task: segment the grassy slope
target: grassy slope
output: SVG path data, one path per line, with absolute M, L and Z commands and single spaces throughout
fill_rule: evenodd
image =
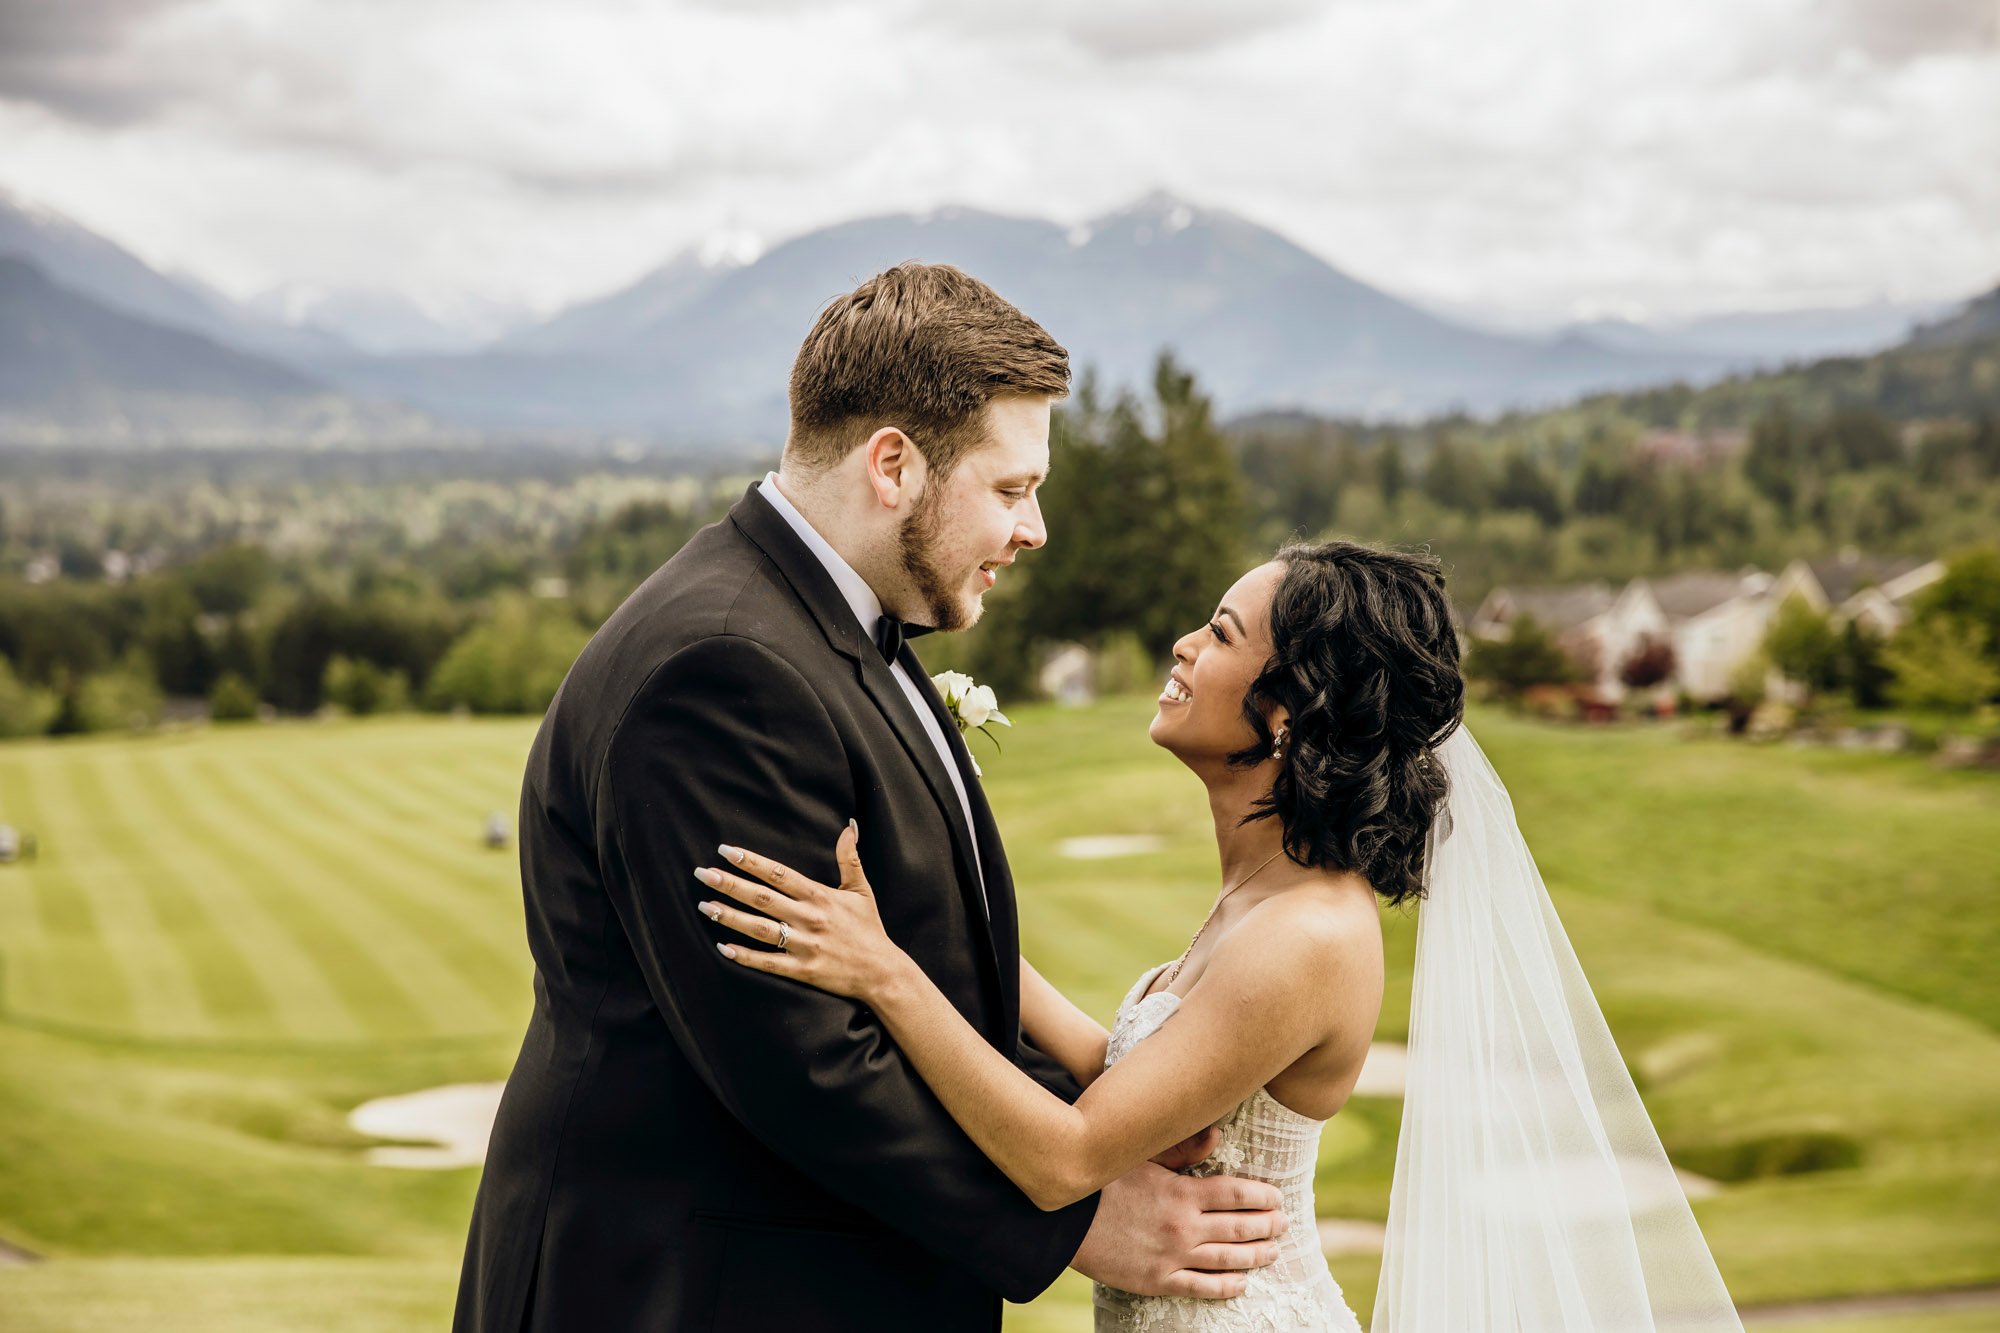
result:
M 1664 1140 L 1675 1149 L 1798 1130 L 1840 1133 L 1863 1145 L 1863 1168 L 1744 1184 L 1697 1210 L 1733 1291 L 1744 1302 L 2000 1279 L 2000 1223 L 1989 1204 L 2000 1184 L 2000 1038 L 1978 1018 L 2000 1019 L 2000 975 L 1968 965 L 1964 938 L 1993 940 L 2000 927 L 2000 806 L 1990 777 L 1935 773 L 1903 758 L 1747 748 L 1719 740 L 1683 741 L 1671 730 L 1565 731 L 1486 714 L 1474 729 L 1517 798 L 1517 811 L 1624 1052 L 1638 1071 Z M 1057 729 L 1025 718 L 1004 759 L 988 763 L 988 786 L 1008 822 L 1024 904 L 1024 948 L 1104 1014 L 1142 968 L 1177 951 L 1212 895 L 1216 863 L 1198 786 L 1147 751 L 1141 703 L 1117 703 Z M 1399 1104 L 1362 1101 L 1328 1126 L 1317 1191 L 1323 1213 L 1385 1218 Z M 1064 863 L 1048 850 L 1054 837 L 1097 832 L 1159 832 L 1171 840 L 1160 856 L 1116 862 Z M 1414 928 L 1389 917 L 1390 977 L 1380 1036 L 1404 1036 Z M 1066 1283 L 1017 1321 L 1022 1329 L 1088 1327 L 1084 1284 Z M 1373 1263 L 1349 1258 L 1333 1266 L 1363 1316 L 1372 1303 Z
M 0 939 L 9 963 L 8 1001 L 36 1023 L 87 1026 L 87 1038 L 0 1024 L 0 1235 L 66 1259 L 0 1275 L 8 1328 L 437 1328 L 448 1298 L 474 1173 L 395 1173 L 361 1165 L 340 1113 L 369 1096 L 505 1072 L 525 997 L 511 862 L 475 846 L 483 812 L 508 808 L 529 726 L 414 721 L 0 748 L 0 817 L 36 826 L 46 849 L 38 866 L 0 868 Z M 2000 1279 L 2000 1223 L 1989 1204 L 2000 1184 L 2000 979 L 1965 964 L 1960 939 L 1994 939 L 2000 807 L 1989 779 L 1935 774 L 1906 760 L 1737 747 L 1654 732 L 1560 732 L 1488 716 L 1478 732 L 1512 788 L 1577 946 L 1671 1148 L 1804 1128 L 1841 1133 L 1864 1146 L 1862 1168 L 1742 1185 L 1698 1210 L 1734 1291 L 1745 1301 Z M 1144 742 L 1145 704 L 1121 700 L 1080 714 L 1026 709 L 1002 756 L 980 751 L 1022 888 L 1026 949 L 1090 1009 L 1105 1016 L 1141 969 L 1178 951 L 1213 894 L 1214 854 L 1198 786 Z M 1325 1140 L 1319 1192 L 1326 1212 L 1379 1217 L 1385 1211 L 1398 1105 L 1365 1101 L 1337 1118 Z M 1100 863 L 1059 859 L 1056 838 L 1119 831 L 1166 835 L 1162 854 Z M 1017 1329 L 1087 1328 L 1087 1287 L 1072 1279 L 1009 1321 Z M 1403 1032 L 1413 928 L 1395 918 L 1384 1036 Z M 1335 1269 L 1365 1315 L 1373 1264 L 1343 1259 Z
M 0 812 L 40 836 L 40 859 L 11 869 L 0 902 L 7 961 L 5 1001 L 11 1016 L 67 1030 L 220 1043 L 424 1038 L 513 1032 L 524 1015 L 528 964 L 520 944 L 518 885 L 513 858 L 479 845 L 480 821 L 489 810 L 513 811 L 529 728 L 519 723 L 456 726 L 436 723 L 233 729 L 153 739 L 24 744 L 0 756 Z

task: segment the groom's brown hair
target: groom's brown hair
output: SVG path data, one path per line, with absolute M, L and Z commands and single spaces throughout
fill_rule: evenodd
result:
M 906 262 L 889 268 L 828 305 L 801 346 L 790 377 L 791 428 L 785 453 L 810 472 L 837 464 L 881 427 L 894 426 L 907 433 L 939 476 L 949 475 L 968 451 L 983 439 L 981 412 L 993 398 L 1011 394 L 1062 397 L 1069 391 L 1068 353 L 1037 324 L 984 283 L 954 267 Z

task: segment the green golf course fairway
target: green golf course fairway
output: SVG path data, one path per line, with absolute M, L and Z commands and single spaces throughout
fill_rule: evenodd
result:
M 400 719 L 223 727 L 145 737 L 0 745 L 0 819 L 38 834 L 39 859 L 0 870 L 0 1239 L 47 1260 L 0 1270 L 0 1327 L 21 1333 L 92 1330 L 420 1330 L 446 1325 L 476 1171 L 407 1172 L 366 1165 L 345 1112 L 371 1097 L 506 1075 L 528 1006 L 515 857 L 480 845 L 486 813 L 511 811 L 533 722 Z M 1693 1171 L 1737 1178 L 1696 1210 L 1733 1292 L 1743 1304 L 2000 1282 L 2000 884 L 2000 783 L 1990 774 L 1936 772 L 1915 758 L 1738 745 L 1665 727 L 1572 729 L 1477 712 L 1472 724 L 1509 786 L 1565 921 L 1670 1152 Z M 1180 951 L 1216 887 L 1212 837 L 1199 785 L 1145 739 L 1149 700 L 1114 699 L 1086 709 L 1021 708 L 1001 754 L 974 738 L 1021 890 L 1025 950 L 1042 970 L 1103 1019 L 1140 970 Z M 1399 1103 L 1360 1098 L 1327 1128 L 1318 1186 L 1324 1214 L 1385 1217 Z M 1009 1330 L 1087 1329 L 1088 1285 L 1070 1275 L 1034 1306 L 1009 1310 Z M 1404 1035 L 1414 920 L 1390 914 L 1390 981 L 1380 1036 Z M 1164 837 L 1162 851 L 1108 861 L 1062 859 L 1060 838 L 1131 832 Z M 1955 1332 L 1995 1326 L 1963 1312 L 1839 1326 Z M 1332 1266 L 1365 1320 L 1372 1298 L 1374 1260 L 1342 1257 Z

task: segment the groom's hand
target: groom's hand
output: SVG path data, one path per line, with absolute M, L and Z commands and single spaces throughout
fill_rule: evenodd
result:
M 1090 1278 L 1138 1295 L 1165 1295 L 1217 1299 L 1241 1295 L 1248 1281 L 1244 1271 L 1267 1266 L 1277 1258 L 1277 1241 L 1287 1226 L 1280 1190 L 1266 1183 L 1227 1177 L 1187 1178 L 1152 1162 L 1139 1166 L 1103 1189 L 1093 1223 L 1070 1266 Z M 1190 1145 L 1169 1152 L 1178 1155 Z
M 1217 1127 L 1210 1126 L 1151 1159 L 1154 1163 L 1173 1171 L 1179 1171 L 1205 1160 L 1220 1142 L 1221 1134 Z

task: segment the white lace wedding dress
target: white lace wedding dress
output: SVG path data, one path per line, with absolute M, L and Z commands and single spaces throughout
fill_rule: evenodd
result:
M 1197 1176 L 1228 1175 L 1271 1183 L 1282 1190 L 1289 1223 L 1276 1263 L 1250 1274 L 1247 1292 L 1229 1300 L 1137 1296 L 1100 1284 L 1095 1287 L 1096 1330 L 1140 1330 L 1146 1333 L 1360 1333 L 1360 1325 L 1329 1272 L 1319 1247 L 1312 1189 L 1320 1133 L 1324 1123 L 1292 1112 L 1260 1088 L 1219 1123 L 1222 1139 L 1211 1156 L 1188 1171 Z M 1145 995 L 1164 963 L 1142 976 L 1118 1008 L 1107 1052 L 1107 1068 L 1166 1024 L 1181 1001 L 1168 991 Z

